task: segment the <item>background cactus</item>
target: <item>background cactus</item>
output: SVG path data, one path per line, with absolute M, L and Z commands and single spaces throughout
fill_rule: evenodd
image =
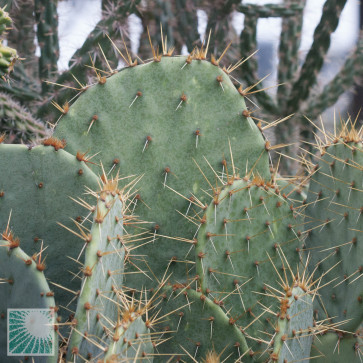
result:
M 2 131 L 7 134 L 5 141 L 7 143 L 31 143 L 46 137 L 50 132 L 46 125 L 41 121 L 37 119 L 23 106 L 22 106 L 7 93 L 0 93 L 0 126 Z
M 59 56 L 58 31 L 57 1 L 35 0 L 34 4 L 35 14 L 35 19 L 37 26 L 37 33 L 38 45 L 39 45 L 41 54 L 39 58 L 39 75 L 43 91 L 44 92 L 48 89 L 46 81 L 54 77 L 53 73 L 56 73 L 57 69 L 57 63 Z
M 6 78 L 13 69 L 14 64 L 17 58 L 17 53 L 15 49 L 3 45 L 3 38 L 0 41 L 0 76 L 5 80 Z M 12 22 L 11 18 L 10 18 L 8 13 L 2 8 L 0 8 L 0 36 L 4 36 L 4 32 L 11 26 Z

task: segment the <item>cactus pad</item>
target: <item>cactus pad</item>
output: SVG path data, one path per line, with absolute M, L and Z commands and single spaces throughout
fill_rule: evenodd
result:
M 310 270 L 314 270 L 317 266 L 316 276 L 324 276 L 322 283 L 325 286 L 319 292 L 321 296 L 317 299 L 318 319 L 331 318 L 333 323 L 348 320 L 341 328 L 350 331 L 355 331 L 363 319 L 363 281 L 362 277 L 363 269 L 362 259 L 363 253 L 363 236 L 362 232 L 363 216 L 363 187 L 362 183 L 363 167 L 363 151 L 361 137 L 349 138 L 349 135 L 344 138 L 337 138 L 334 143 L 323 148 L 317 157 L 319 163 L 315 166 L 311 179 L 307 202 L 305 222 L 307 236 L 306 247 L 308 251 L 312 250 Z
M 218 67 L 204 60 L 192 60 L 186 57 L 162 57 L 161 60 L 127 68 L 107 79 L 100 78 L 100 83 L 88 88 L 75 102 L 61 119 L 55 130 L 55 137 L 67 139 L 66 150 L 75 154 L 79 148 L 99 155 L 93 160 L 101 159 L 107 173 L 111 169 L 120 169 L 120 175 L 144 175 L 138 186 L 140 190 L 139 199 L 134 213 L 149 223 L 150 235 L 156 234 L 177 237 L 191 238 L 196 230 L 179 216 L 176 210 L 185 210 L 189 203 L 168 188 L 172 188 L 187 198 L 208 186 L 192 159 L 202 162 L 204 155 L 214 169 L 221 173 L 224 155 L 229 155 L 229 139 L 233 153 L 237 157 L 236 168 L 244 171 L 247 163 L 252 166 L 259 159 L 256 169 L 263 177 L 269 178 L 268 156 L 262 135 L 250 117 L 243 98 L 238 92 L 227 74 Z M 188 249 L 188 244 L 178 243 L 177 253 L 171 240 L 159 237 L 156 250 L 154 244 L 144 245 L 142 255 L 149 255 L 150 268 L 156 276 L 162 276 L 173 256 L 182 261 Z M 172 268 L 175 279 L 185 274 L 185 263 L 175 263 Z M 128 276 L 127 285 L 132 285 L 131 276 L 143 278 L 143 274 Z M 206 176 L 214 181 L 214 173 L 210 170 Z M 149 271 L 147 266 L 140 263 L 140 268 Z M 207 198 L 202 195 L 201 202 Z M 143 280 L 142 284 L 150 283 Z M 139 280 L 135 285 L 141 285 Z
M 165 332 L 163 338 L 169 340 L 157 347 L 160 357 L 156 356 L 154 360 L 157 362 L 165 362 L 165 357 L 169 358 L 174 356 L 174 361 L 178 361 L 178 358 L 188 362 L 199 361 L 211 351 L 223 352 L 221 359 L 228 359 L 235 362 L 239 357 L 245 362 L 253 361 L 249 354 L 246 341 L 242 333 L 236 325 L 232 318 L 231 320 L 220 306 L 211 300 L 205 295 L 192 289 L 193 284 L 181 285 L 166 286 L 163 290 L 162 301 L 160 305 L 165 316 L 160 327 Z
M 48 249 L 44 251 L 47 278 L 52 282 L 59 284 L 75 291 L 79 289 L 79 284 L 75 279 L 71 283 L 72 276 L 69 271 L 76 272 L 77 265 L 68 256 L 77 259 L 84 242 L 56 223 L 58 222 L 69 227 L 75 226 L 70 218 L 81 221 L 86 212 L 83 208 L 69 198 L 88 198 L 84 194 L 86 185 L 93 189 L 98 188 L 98 179 L 85 163 L 80 161 L 74 156 L 61 149 L 57 151 L 52 146 L 37 146 L 31 149 L 24 145 L 8 145 L 0 144 L 0 227 L 4 229 L 11 213 L 10 225 L 16 232 L 21 242 L 21 247 L 27 254 L 31 255 L 40 249 L 41 244 Z M 57 296 L 57 304 L 66 305 L 74 296 L 62 289 L 56 288 Z
M 300 259 L 299 253 L 300 243 L 298 236 L 299 227 L 295 218 L 295 214 L 289 200 L 278 194 L 278 188 L 271 184 L 266 184 L 256 177 L 253 181 L 243 179 L 231 182 L 220 191 L 216 195 L 206 211 L 197 237 L 196 252 L 197 273 L 200 278 L 202 291 L 212 299 L 223 301 L 226 309 L 242 328 L 250 345 L 257 356 L 266 350 L 266 336 L 264 332 L 271 333 L 270 317 L 264 307 L 268 307 L 272 311 L 277 310 L 277 300 L 266 294 L 266 286 L 274 286 L 278 277 L 276 272 L 281 273 L 281 268 L 287 264 L 282 257 L 282 250 L 291 269 L 296 269 Z
M 7 308 L 18 309 L 51 309 L 55 315 L 55 303 L 53 293 L 50 289 L 43 273 L 36 262 L 26 254 L 18 247 L 9 248 L 9 240 L 2 240 L 0 243 L 0 360 L 3 362 L 17 362 L 24 357 L 18 356 L 7 356 Z M 39 363 L 53 363 L 57 362 L 58 348 L 58 337 L 56 331 L 54 334 L 54 356 L 42 357 L 37 357 Z M 25 335 L 22 335 L 23 339 L 25 339 Z

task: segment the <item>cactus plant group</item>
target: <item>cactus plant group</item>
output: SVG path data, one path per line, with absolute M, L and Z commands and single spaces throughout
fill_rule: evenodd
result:
M 361 264 L 363 164 L 362 130 L 350 118 L 331 135 L 321 128 L 322 138 L 317 137 L 316 152 L 304 157 L 306 173 L 298 178 L 283 179 L 271 164 L 273 147 L 262 132 L 272 125 L 255 124 L 245 102 L 246 92 L 235 86 L 232 74 L 243 62 L 227 67 L 222 64 L 224 55 L 208 54 L 210 39 L 186 56 L 174 56 L 161 32 L 162 46 L 159 52 L 148 33 L 152 58 L 147 61 L 133 60 L 128 52 L 115 48 L 127 64 L 121 71 L 110 68 L 105 72 L 92 65 L 98 82 L 91 85 L 80 85 L 79 96 L 72 104 L 55 104 L 61 113 L 52 135 L 43 138 L 40 145 L 0 145 L 0 332 L 0 358 L 10 362 L 17 359 L 6 355 L 7 308 L 49 308 L 56 313 L 56 353 L 38 361 L 57 362 L 289 362 L 313 359 L 329 361 L 347 360 L 357 362 L 361 361 L 363 273 Z M 39 0 L 39 18 L 43 26 L 55 21 L 51 8 L 43 7 Z M 45 38 L 44 53 L 52 49 L 54 39 Z M 55 60 L 50 58 L 44 74 L 51 70 Z

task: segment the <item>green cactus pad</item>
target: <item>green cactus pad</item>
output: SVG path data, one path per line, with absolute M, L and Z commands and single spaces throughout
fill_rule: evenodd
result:
M 24 360 L 23 356 L 7 356 L 8 329 L 7 325 L 8 309 L 51 309 L 54 315 L 55 302 L 53 295 L 49 288 L 43 272 L 37 269 L 37 263 L 33 260 L 18 247 L 10 249 L 8 241 L 2 240 L 0 243 L 0 362 L 19 362 L 19 359 Z M 37 357 L 37 362 L 42 363 L 53 363 L 57 362 L 58 350 L 58 335 L 54 331 L 54 337 L 52 341 L 54 348 L 54 355 L 45 357 Z M 21 334 L 23 341 L 28 343 L 32 340 L 26 338 L 34 335 L 28 327 L 27 334 Z M 35 312 L 26 312 L 28 317 Z M 13 352 L 21 353 L 18 348 Z M 25 328 L 30 326 L 25 321 Z M 35 344 L 33 352 L 37 352 Z M 22 317 L 19 321 L 23 321 Z M 32 354 L 24 354 L 28 356 Z
M 31 149 L 24 145 L 8 145 L 0 144 L 0 229 L 4 230 L 11 214 L 10 225 L 20 239 L 22 248 L 29 256 L 40 250 L 41 244 L 47 248 L 44 252 L 46 268 L 45 272 L 49 280 L 75 291 L 79 290 L 80 284 L 69 271 L 78 272 L 78 265 L 68 257 L 76 260 L 85 242 L 56 223 L 58 222 L 72 229 L 74 225 L 70 218 L 78 220 L 89 212 L 69 198 L 81 197 L 91 202 L 88 197 L 84 195 L 86 185 L 94 190 L 98 188 L 98 179 L 85 163 L 78 161 L 76 157 L 60 149 L 56 151 L 52 146 L 37 146 Z M 75 296 L 64 290 L 56 287 L 57 304 L 65 306 Z
M 291 268 L 295 271 L 300 259 L 299 252 L 300 242 L 298 236 L 299 228 L 291 202 L 275 192 L 275 186 L 262 183 L 258 180 L 251 181 L 237 180 L 223 188 L 206 210 L 197 238 L 196 251 L 197 274 L 200 278 L 203 294 L 208 292 L 211 299 L 223 300 L 226 309 L 237 321 L 246 334 L 247 342 L 258 356 L 267 349 L 266 343 L 268 334 L 272 333 L 269 319 L 271 315 L 264 310 L 267 306 L 271 311 L 276 311 L 278 300 L 265 295 L 267 286 L 275 286 L 278 279 L 276 271 L 282 273 L 282 250 Z
M 149 229 L 151 238 L 155 234 L 177 237 L 192 238 L 196 228 L 180 216 L 177 211 L 185 211 L 190 203 L 168 188 L 170 187 L 187 198 L 210 187 L 203 178 L 193 160 L 202 163 L 204 155 L 217 173 L 222 171 L 222 160 L 229 155 L 229 139 L 237 170 L 245 171 L 247 160 L 250 167 L 259 159 L 256 169 L 263 177 L 269 178 L 268 156 L 262 136 L 247 112 L 244 99 L 238 92 L 226 73 L 209 62 L 193 60 L 189 65 L 186 57 L 163 57 L 158 61 L 127 68 L 104 81 L 87 89 L 70 108 L 68 113 L 61 118 L 54 135 L 67 140 L 66 150 L 75 154 L 79 149 L 100 154 L 92 160 L 101 159 L 107 173 L 111 168 L 118 169 L 123 176 L 144 174 L 139 184 L 140 197 L 134 212 L 144 221 L 150 222 Z M 157 242 L 143 246 L 142 254 L 147 255 L 150 268 L 156 276 L 162 276 L 172 258 L 182 261 L 190 245 L 163 238 L 156 238 Z M 127 286 L 148 286 L 151 282 L 142 274 L 132 274 L 126 281 Z M 173 277 L 184 276 L 186 264 L 182 262 L 171 265 Z M 205 175 L 214 183 L 215 175 L 210 169 Z M 139 267 L 149 274 L 149 268 L 139 261 Z M 200 201 L 207 201 L 206 196 L 201 192 Z
M 361 363 L 363 358 L 362 348 L 363 344 L 363 334 L 358 335 L 346 334 L 339 332 L 330 332 L 323 335 L 318 335 L 314 342 L 311 354 L 311 361 L 319 363 L 339 363 L 344 362 L 357 363 Z
M 104 333 L 103 326 L 110 328 L 110 322 L 116 322 L 118 309 L 116 293 L 117 289 L 122 286 L 125 251 L 121 244 L 121 240 L 123 232 L 122 225 L 122 204 L 117 194 L 114 198 L 110 193 L 103 198 L 99 198 L 97 204 L 96 211 L 94 212 L 93 223 L 90 234 L 90 241 L 87 246 L 85 253 L 85 262 L 83 270 L 83 279 L 81 293 L 78 301 L 75 319 L 74 329 L 70 339 L 68 355 L 71 355 L 73 350 L 77 347 L 77 354 L 85 358 L 98 356 L 102 352 L 97 345 L 92 343 L 96 338 L 101 339 Z M 90 341 L 87 337 L 90 335 L 94 338 Z M 112 274 L 113 270 L 117 273 Z
M 313 338 L 313 334 L 308 330 L 313 327 L 313 304 L 311 295 L 307 293 L 298 286 L 292 288 L 291 292 L 291 296 L 282 300 L 280 313 L 277 318 L 276 331 L 276 335 L 274 338 L 274 344 L 273 351 L 270 357 L 273 361 L 277 361 L 281 363 L 292 361 L 302 361 L 309 357 Z
M 348 331 L 355 331 L 363 319 L 363 281 L 362 277 L 363 269 L 362 257 L 363 253 L 363 236 L 362 232 L 363 218 L 363 187 L 362 183 L 363 167 L 363 153 L 362 142 L 358 140 L 355 142 L 340 139 L 326 148 L 317 158 L 318 162 L 311 178 L 305 213 L 305 225 L 307 235 L 306 244 L 307 251 L 312 251 L 311 256 L 310 270 L 313 271 L 317 267 L 315 278 L 323 276 L 322 285 L 327 285 L 319 290 L 319 296 L 317 300 L 318 319 L 322 320 L 328 317 L 334 322 L 348 320 L 341 328 Z
M 139 315 L 138 317 L 126 326 L 122 325 L 116 329 L 114 337 L 117 335 L 118 340 L 114 339 L 111 343 L 106 354 L 105 359 L 106 362 L 110 362 L 117 361 L 115 362 L 130 361 L 142 361 L 144 360 L 153 363 L 153 353 L 154 351 L 150 336 L 150 332 L 145 323 Z
M 243 362 L 253 361 L 249 354 L 247 344 L 244 336 L 233 320 L 229 318 L 222 308 L 203 294 L 192 289 L 193 284 L 185 286 L 179 285 L 167 286 L 162 290 L 163 294 L 160 306 L 162 310 L 160 330 L 164 331 L 163 338 L 168 340 L 163 344 L 158 345 L 156 353 L 160 353 L 160 357 L 156 354 L 154 362 L 164 362 L 174 356 L 173 362 L 178 361 L 178 357 L 185 362 L 194 362 L 191 357 L 194 357 L 195 361 L 199 361 L 206 356 L 209 351 L 223 352 L 221 359 L 222 361 L 228 357 L 228 361 L 235 361 L 242 357 Z
M 282 178 L 278 178 L 276 181 L 277 186 L 278 185 L 281 195 L 288 197 L 289 200 L 293 203 L 295 207 L 299 207 L 300 206 L 304 203 L 306 202 L 307 195 L 307 191 L 308 187 L 297 183 L 293 180 L 290 181 L 290 180 Z

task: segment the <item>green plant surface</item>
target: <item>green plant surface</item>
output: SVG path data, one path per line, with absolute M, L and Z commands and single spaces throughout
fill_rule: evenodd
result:
M 5 132 L 6 134 L 6 142 L 11 143 L 29 143 L 32 141 L 46 137 L 50 132 L 45 124 L 41 121 L 36 119 L 26 108 L 22 106 L 12 97 L 9 94 L 0 92 L 0 133 Z
M 202 293 L 193 290 L 194 284 L 183 285 L 177 284 L 172 286 L 166 286 L 162 291 L 162 300 L 159 306 L 162 310 L 162 325 L 158 328 L 164 331 L 163 338 L 168 339 L 165 343 L 158 345 L 156 351 L 155 362 L 164 362 L 172 357 L 176 361 L 181 360 L 185 362 L 198 362 L 205 358 L 208 352 L 214 350 L 218 352 L 223 352 L 221 359 L 227 359 L 233 361 L 241 359 L 245 362 L 253 361 L 253 359 L 249 354 L 249 350 L 244 335 L 219 305 Z
M 3 362 L 19 362 L 19 359 L 24 359 L 24 357 L 18 356 L 7 356 L 8 327 L 7 326 L 7 309 L 29 308 L 30 309 L 53 309 L 54 312 L 55 307 L 54 294 L 49 288 L 38 259 L 34 260 L 24 253 L 20 247 L 7 247 L 12 243 L 8 240 L 17 240 L 13 236 L 6 240 L 0 240 L 0 360 Z M 57 362 L 58 350 L 58 334 L 55 332 L 53 341 L 55 354 L 53 356 L 41 357 L 37 357 L 37 362 L 42 363 L 53 363 Z
M 81 222 L 88 212 L 81 206 L 69 198 L 82 198 L 92 204 L 92 200 L 85 194 L 85 185 L 94 190 L 98 189 L 98 178 L 87 166 L 84 161 L 80 161 L 74 156 L 61 149 L 55 150 L 55 147 L 42 145 L 31 148 L 24 145 L 10 145 L 0 144 L 0 229 L 5 229 L 11 214 L 10 224 L 15 230 L 21 241 L 21 247 L 30 255 L 38 251 L 41 247 L 46 248 L 44 253 L 46 268 L 45 272 L 48 279 L 52 282 L 68 288 L 76 293 L 80 287 L 78 281 L 72 278 L 72 272 L 77 273 L 77 264 L 73 261 L 78 259 L 81 250 L 86 241 L 74 235 L 58 224 L 58 222 L 70 228 L 74 227 L 73 219 Z M 57 294 L 57 304 L 65 306 L 74 296 L 65 290 L 55 287 Z M 58 140 L 56 146 L 61 147 L 63 143 Z
M 125 251 L 121 243 L 123 233 L 122 204 L 118 195 L 113 196 L 110 192 L 98 198 L 96 209 L 93 215 L 93 222 L 89 237 L 90 241 L 86 247 L 81 292 L 77 302 L 77 308 L 72 326 L 72 332 L 69 344 L 68 355 L 72 361 L 71 354 L 77 351 L 78 360 L 89 359 L 93 357 L 101 357 L 103 352 L 98 340 L 102 341 L 102 348 L 106 348 L 107 338 L 102 339 L 105 332 L 103 328 L 112 329 L 112 324 L 116 324 L 118 315 L 117 289 L 122 287 Z M 92 339 L 87 338 L 90 334 Z M 113 270 L 117 273 L 112 274 Z
M 161 60 L 127 68 L 103 82 L 87 89 L 75 102 L 57 125 L 54 136 L 67 139 L 66 150 L 74 154 L 78 149 L 89 150 L 91 154 L 98 153 L 94 160 L 101 160 L 106 171 L 120 169 L 120 175 L 144 175 L 137 186 L 140 191 L 138 200 L 134 200 L 134 213 L 142 220 L 150 223 L 144 227 L 149 229 L 150 243 L 143 246 L 142 254 L 148 257 L 149 267 L 139 262 L 139 268 L 151 276 L 149 268 L 160 279 L 172 259 L 184 260 L 190 245 L 158 236 L 193 238 L 197 227 L 181 217 L 177 210 L 185 212 L 190 202 L 188 198 L 194 193 L 203 204 L 209 199 L 202 191 L 210 188 L 198 169 L 196 162 L 204 162 L 204 156 L 218 174 L 223 170 L 222 160 L 230 154 L 229 141 L 233 155 L 238 155 L 235 167 L 239 170 L 245 170 L 247 165 L 257 164 L 256 171 L 263 177 L 269 178 L 268 156 L 263 139 L 258 129 L 247 114 L 243 98 L 237 91 L 229 78 L 221 69 L 206 61 L 193 60 L 189 65 L 186 57 L 162 57 Z M 173 263 L 171 267 L 175 279 L 185 274 L 186 263 Z M 150 279 L 142 281 L 145 275 L 140 273 L 132 278 L 140 280 L 134 286 L 149 285 Z M 204 175 L 214 184 L 215 174 L 209 169 Z M 124 282 L 129 286 L 133 286 L 131 274 Z
M 40 50 L 39 65 L 39 74 L 42 85 L 43 92 L 46 92 L 49 88 L 48 84 L 45 81 L 52 79 L 57 71 L 57 63 L 59 56 L 58 29 L 57 0 L 34 0 L 34 9 L 35 19 L 37 26 L 37 39 Z
M 221 190 L 210 204 L 203 217 L 204 222 L 198 233 L 195 254 L 197 274 L 200 278 L 202 292 L 212 299 L 222 300 L 225 308 L 238 323 L 245 334 L 248 343 L 257 358 L 264 360 L 266 357 L 260 355 L 268 349 L 266 336 L 274 333 L 270 321 L 271 317 L 268 311 L 276 311 L 279 301 L 266 292 L 266 287 L 273 286 L 278 278 L 276 272 L 280 272 L 285 263 L 281 254 L 282 250 L 292 270 L 299 266 L 301 242 L 298 236 L 301 221 L 295 215 L 291 202 L 275 191 L 276 187 L 266 184 L 258 178 L 251 181 L 246 178 L 241 180 L 231 181 Z
M 357 335 L 347 334 L 338 331 L 336 332 L 330 332 L 316 337 L 311 354 L 311 360 L 319 363 L 323 363 L 327 362 L 336 363 L 346 362 L 359 363 L 362 361 L 362 348 L 363 342 L 362 333 L 358 333 Z
M 361 134 L 337 137 L 326 145 L 322 145 L 318 151 L 316 158 L 317 163 L 312 172 L 305 213 L 306 248 L 307 252 L 311 251 L 310 271 L 316 270 L 315 276 L 323 278 L 322 282 L 324 286 L 319 291 L 316 307 L 319 320 L 329 318 L 332 323 L 346 321 L 340 328 L 350 331 L 356 330 L 363 318 L 362 299 L 363 295 L 362 264 L 362 221 L 363 195 L 362 187 L 363 153 Z
M 281 363 L 292 361 L 302 361 L 309 357 L 313 338 L 313 334 L 309 331 L 313 326 L 313 305 L 312 296 L 298 286 L 292 288 L 290 296 L 282 301 L 280 314 L 276 319 L 276 321 L 273 351 L 270 356 L 272 360 Z

